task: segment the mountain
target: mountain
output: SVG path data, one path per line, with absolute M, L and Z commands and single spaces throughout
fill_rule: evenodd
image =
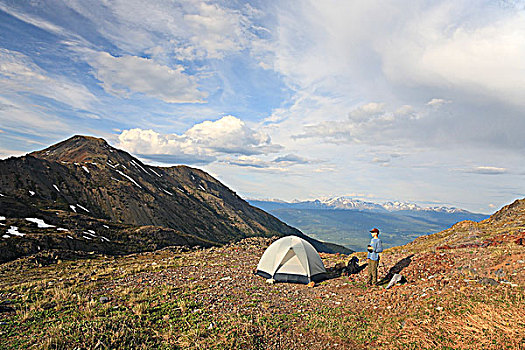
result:
M 278 200 L 249 200 L 249 202 L 260 207 L 264 207 L 269 210 L 286 208 L 301 209 L 331 209 L 354 210 L 366 211 L 389 212 L 407 211 L 416 212 L 437 212 L 474 214 L 465 210 L 452 207 L 422 207 L 413 203 L 394 201 L 380 204 L 358 200 L 350 197 L 342 196 L 323 199 L 317 199 L 309 201 L 297 201 L 289 202 Z
M 457 208 L 437 207 L 422 207 L 412 203 L 390 202 L 379 204 L 357 200 L 347 197 L 336 197 L 332 198 L 290 203 L 276 200 L 269 201 L 255 200 L 249 200 L 251 204 L 269 212 L 288 224 L 298 228 L 304 233 L 321 240 L 327 240 L 347 246 L 356 251 L 363 250 L 369 242 L 370 236 L 368 232 L 372 227 L 378 227 L 382 233 L 382 238 L 386 247 L 391 247 L 405 244 L 420 236 L 442 231 L 463 220 L 479 221 L 487 218 L 487 215 L 474 213 Z
M 149 166 L 127 153 L 112 147 L 104 139 L 82 136 L 75 136 L 60 143 L 22 157 L 14 157 L 0 161 L 0 216 L 7 218 L 0 223 L 5 227 L 0 247 L 0 260 L 4 261 L 43 249 L 64 249 L 113 253 L 123 253 L 155 249 L 170 245 L 206 246 L 219 245 L 254 236 L 270 237 L 274 236 L 297 235 L 309 240 L 320 251 L 333 251 L 350 252 L 342 247 L 323 243 L 307 237 L 298 230 L 282 222 L 260 209 L 251 206 L 234 192 L 203 171 L 185 166 L 161 167 Z M 41 220 L 42 224 L 31 222 L 27 218 Z

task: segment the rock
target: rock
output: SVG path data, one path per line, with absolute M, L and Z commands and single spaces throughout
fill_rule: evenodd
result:
M 478 282 L 478 283 L 486 285 L 490 285 L 494 286 L 500 284 L 497 281 L 491 278 L 486 277 L 482 277 Z
M 110 298 L 106 296 L 103 296 L 99 298 L 100 303 L 104 304 L 105 303 L 109 302 L 110 300 Z
M 402 281 L 403 280 L 403 276 L 399 274 L 396 273 L 392 278 L 386 288 L 387 289 L 388 289 L 398 283 Z
M 506 274 L 503 270 L 502 268 L 498 268 L 500 269 L 496 270 L 494 274 L 498 277 L 501 278 L 505 276 Z

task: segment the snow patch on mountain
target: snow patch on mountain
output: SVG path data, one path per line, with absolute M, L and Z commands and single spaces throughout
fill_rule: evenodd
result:
M 331 197 L 305 201 L 295 200 L 291 202 L 287 202 L 278 200 L 274 200 L 268 201 L 262 200 L 259 202 L 269 202 L 277 204 L 280 207 L 289 207 L 297 209 L 328 209 L 368 211 L 381 212 L 393 212 L 406 211 L 429 212 L 454 213 L 468 213 L 468 211 L 452 207 L 437 206 L 431 207 L 423 207 L 413 203 L 397 201 L 392 201 L 379 204 L 377 203 L 369 202 L 345 196 L 338 197 Z

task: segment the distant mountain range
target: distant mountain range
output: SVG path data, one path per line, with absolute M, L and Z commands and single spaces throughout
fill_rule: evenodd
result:
M 463 209 L 444 207 L 421 207 L 414 203 L 398 202 L 388 202 L 380 204 L 358 200 L 348 197 L 334 197 L 334 198 L 289 202 L 277 200 L 249 200 L 250 204 L 269 212 L 288 224 L 298 228 L 303 232 L 318 239 L 326 240 L 347 246 L 356 251 L 364 250 L 370 238 L 368 231 L 375 226 L 381 229 L 383 241 L 387 247 L 406 244 L 419 236 L 438 232 L 448 228 L 459 221 L 467 220 L 478 221 L 486 219 L 488 215 L 473 213 Z
M 393 202 L 387 202 L 380 204 L 359 200 L 344 196 L 325 199 L 319 199 L 308 201 L 298 201 L 288 202 L 277 200 L 249 200 L 249 202 L 259 207 L 263 206 L 268 210 L 285 208 L 302 209 L 325 209 L 329 210 L 334 209 L 367 211 L 384 212 L 410 211 L 425 212 L 455 213 L 466 214 L 474 214 L 465 210 L 452 207 L 422 207 L 413 203 L 395 201 Z
M 0 161 L 0 262 L 48 249 L 79 251 L 92 251 L 110 254 L 120 254 L 158 249 L 169 245 L 204 246 L 221 245 L 252 236 L 264 237 L 294 235 L 308 239 L 319 251 L 332 252 L 352 252 L 346 248 L 315 240 L 260 209 L 253 207 L 213 177 L 201 170 L 184 166 L 162 167 L 149 166 L 126 152 L 112 147 L 104 139 L 82 136 L 76 136 L 47 148 L 21 157 L 13 157 Z

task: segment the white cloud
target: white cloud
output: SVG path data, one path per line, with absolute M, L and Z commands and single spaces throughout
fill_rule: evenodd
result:
M 230 157 L 227 157 L 221 160 L 220 162 L 241 167 L 248 167 L 256 169 L 264 169 L 268 171 L 280 173 L 289 171 L 291 166 L 297 165 L 301 165 L 310 164 L 311 161 L 295 154 L 285 154 L 287 155 L 279 156 L 272 160 L 266 160 L 256 156 L 250 156 L 242 155 L 234 158 Z
M 17 157 L 22 156 L 28 152 L 21 151 L 19 150 L 5 149 L 0 147 L 0 159 L 6 159 L 10 157 Z
M 185 50 L 192 48 L 195 53 L 202 51 L 207 58 L 223 58 L 225 53 L 230 52 L 237 52 L 248 46 L 250 39 L 256 39 L 256 37 L 250 34 L 247 29 L 247 19 L 238 11 L 223 8 L 216 4 L 200 2 L 194 5 L 193 11 L 187 13 L 183 16 L 185 23 L 189 29 L 190 42 L 191 47 L 185 46 Z
M 272 161 L 276 163 L 281 163 L 290 165 L 295 164 L 306 164 L 311 163 L 311 161 L 307 159 L 296 154 L 288 154 L 286 155 L 277 157 Z
M 19 103 L 13 100 L 4 98 L 0 96 L 0 105 L 5 106 L 0 109 L 0 124 L 6 132 L 13 133 L 20 133 L 24 134 L 41 135 L 44 131 L 46 136 L 60 134 L 71 130 L 70 126 L 58 117 L 52 114 L 38 108 L 31 108 L 25 103 Z
M 412 124 L 416 123 L 421 117 L 412 106 L 404 105 L 394 111 L 387 111 L 384 104 L 372 102 L 358 107 L 352 110 L 348 115 L 346 120 L 327 121 L 315 124 L 305 126 L 303 133 L 293 136 L 298 139 L 305 138 L 321 138 L 327 142 L 339 143 L 344 142 L 380 144 L 392 142 L 402 137 L 406 137 L 405 133 L 409 132 L 413 128 Z
M 478 166 L 465 170 L 465 172 L 478 174 L 487 175 L 496 175 L 505 174 L 509 172 L 506 168 L 487 166 Z
M 452 102 L 453 101 L 442 99 L 437 98 L 433 98 L 426 104 L 432 107 L 438 108 L 441 107 L 441 106 Z
M 253 156 L 241 156 L 234 158 L 228 157 L 221 162 L 223 162 L 228 164 L 237 166 L 242 167 L 248 167 L 260 169 L 266 169 L 272 167 L 272 163 Z
M 253 130 L 238 118 L 231 116 L 226 116 L 216 121 L 205 121 L 194 126 L 181 135 L 175 134 L 161 134 L 152 130 L 132 129 L 123 131 L 119 136 L 119 146 L 129 151 L 155 160 L 169 162 L 179 159 L 189 162 L 193 159 L 196 163 L 208 163 L 214 161 L 220 156 L 226 154 L 236 154 L 248 156 L 258 154 L 269 154 L 279 151 L 281 147 L 272 143 L 270 137 L 264 133 Z
M 267 123 L 278 125 L 293 135 L 327 135 L 334 142 L 361 142 L 367 132 L 382 136 L 382 140 L 395 139 L 401 145 L 412 147 L 415 141 L 430 147 L 440 147 L 459 144 L 480 147 L 502 147 L 511 151 L 522 150 L 525 145 L 518 132 L 525 127 L 520 106 L 525 103 L 525 80 L 521 78 L 525 69 L 525 29 L 524 12 L 511 7 L 481 6 L 472 11 L 472 3 L 465 1 L 445 1 L 437 3 L 403 1 L 394 3 L 375 1 L 322 3 L 312 1 L 287 3 L 279 8 L 279 43 L 274 66 L 296 94 L 266 119 Z M 355 107 L 374 100 L 383 102 L 394 111 L 382 113 L 378 104 L 375 116 Z M 342 116 L 349 111 L 351 115 L 359 111 L 369 121 L 357 124 L 360 115 L 354 115 L 355 122 L 345 122 Z M 272 136 L 282 144 L 289 145 L 284 139 L 286 134 L 276 129 Z M 394 107 L 403 105 L 418 106 L 412 111 L 405 109 L 406 118 L 402 118 L 403 111 Z M 448 104 L 446 111 L 440 108 Z
M 4 4 L 0 3 L 0 10 L 7 13 L 21 21 L 25 22 L 49 32 L 57 34 L 62 35 L 66 34 L 64 30 L 60 27 L 50 22 L 34 16 L 19 11 L 12 7 L 7 6 Z
M 292 171 L 291 166 L 298 164 L 291 162 L 277 162 L 274 160 L 268 160 L 262 159 L 257 156 L 246 156 L 242 155 L 237 157 L 225 157 L 218 162 L 219 166 L 220 165 L 224 164 L 230 167 L 233 166 L 239 168 L 243 168 L 249 171 L 254 172 L 266 174 L 272 174 L 278 176 L 280 176 L 285 173 L 289 176 L 300 176 L 300 173 L 296 171 Z
M 160 1 L 120 0 L 98 4 L 83 1 L 73 0 L 65 4 L 94 23 L 100 34 L 121 48 L 129 52 L 154 52 L 160 56 L 175 53 L 177 59 L 184 60 L 207 59 L 221 59 L 230 54 L 234 54 L 246 49 L 251 49 L 253 44 L 260 45 L 260 38 L 254 34 L 255 28 L 250 19 L 262 15 L 250 7 L 235 9 L 217 3 L 194 0 L 188 0 L 175 2 L 167 1 Z
M 280 150 L 280 146 L 272 144 L 270 137 L 264 133 L 255 131 L 249 127 L 241 120 L 232 116 L 226 116 L 216 121 L 207 121 L 197 124 L 187 131 L 185 135 L 194 140 L 200 144 L 204 144 L 211 149 L 224 153 L 235 153 L 248 155 L 255 154 L 273 153 Z
M 502 203 L 501 198 L 519 193 L 523 181 L 521 161 L 525 146 L 523 108 L 525 93 L 523 75 L 525 62 L 523 9 L 501 8 L 502 2 L 442 1 L 315 1 L 257 2 L 258 9 L 234 2 L 112 0 L 102 1 L 60 0 L 51 2 L 10 2 L 10 14 L 47 32 L 41 56 L 33 61 L 72 74 L 61 78 L 48 74 L 26 57 L 13 57 L 0 85 L 1 93 L 8 91 L 5 106 L 0 106 L 3 149 L 17 149 L 6 136 L 21 130 L 27 132 L 78 129 L 79 125 L 51 115 L 47 105 L 31 106 L 44 99 L 22 99 L 16 92 L 26 90 L 80 108 L 92 105 L 92 97 L 71 84 L 71 79 L 83 79 L 88 87 L 93 81 L 82 61 L 88 62 L 106 90 L 130 100 L 114 99 L 98 89 L 95 117 L 92 121 L 85 112 L 80 121 L 94 129 L 118 129 L 121 143 L 132 151 L 163 162 L 205 164 L 221 176 L 229 174 L 228 182 L 237 189 L 243 183 L 245 193 L 274 193 L 270 196 L 300 197 L 361 191 L 387 199 L 392 198 L 474 203 Z M 207 120 L 226 111 L 254 120 L 266 116 L 265 106 L 280 106 L 257 128 L 251 124 L 242 126 L 239 119 L 201 123 L 190 129 L 189 120 Z M 271 85 L 284 92 L 273 90 L 276 100 L 266 105 L 267 91 L 260 90 L 265 80 L 280 81 Z M 205 104 L 167 105 L 159 101 L 198 101 L 209 100 Z M 41 46 L 29 42 L 27 55 Z M 68 88 L 50 89 L 58 81 Z M 238 94 L 238 105 L 229 98 L 232 93 Z M 20 30 L 36 29 L 20 23 Z M 502 177 L 471 174 L 507 174 Z M 178 130 L 178 134 L 166 134 L 166 130 Z M 143 99 L 141 94 L 161 100 Z M 477 165 L 493 163 L 499 167 Z M 49 60 L 58 57 L 56 65 Z
M 202 102 L 207 94 L 199 90 L 196 78 L 188 75 L 184 73 L 184 69 L 180 66 L 172 68 L 158 64 L 151 59 L 144 58 L 133 56 L 127 56 L 115 57 L 105 52 L 98 52 L 91 57 L 88 62 L 95 70 L 95 75 L 97 79 L 101 81 L 101 84 L 106 91 L 116 95 L 128 97 L 132 93 L 139 92 L 151 97 L 154 97 L 169 103 L 191 103 Z
M 483 4 L 474 8 L 471 1 L 446 0 L 441 2 L 409 1 L 388 2 L 371 0 L 366 2 L 312 1 L 290 2 L 279 8 L 279 39 L 275 68 L 285 77 L 292 88 L 318 95 L 342 95 L 351 96 L 357 100 L 377 98 L 386 100 L 410 98 L 414 92 L 406 89 L 416 89 L 419 94 L 431 94 L 436 91 L 467 95 L 478 102 L 485 102 L 482 96 L 521 106 L 525 103 L 525 80 L 519 78 L 525 70 L 525 15 L 524 11 Z
M 56 77 L 50 75 L 38 66 L 27 56 L 19 52 L 0 48 L 0 77 L 2 81 L 0 85 L 0 92 L 13 94 L 24 93 L 30 93 L 46 97 L 68 105 L 77 109 L 90 109 L 92 105 L 97 99 L 86 87 L 80 84 L 73 82 L 62 76 Z
M 374 157 L 372 160 L 373 163 L 376 163 L 380 165 L 381 166 L 389 166 L 391 161 L 391 159 L 385 158 Z
M 383 67 L 386 76 L 393 81 L 404 84 L 452 89 L 473 96 L 479 95 L 522 106 L 525 102 L 525 80 L 519 78 L 525 71 L 525 43 L 522 39 L 525 35 L 525 14 L 521 11 L 498 11 L 497 7 L 479 9 L 472 13 L 472 4 L 466 2 L 447 1 L 424 7 L 419 11 L 411 13 L 405 18 L 405 25 L 398 31 L 393 32 L 378 48 L 382 57 Z

